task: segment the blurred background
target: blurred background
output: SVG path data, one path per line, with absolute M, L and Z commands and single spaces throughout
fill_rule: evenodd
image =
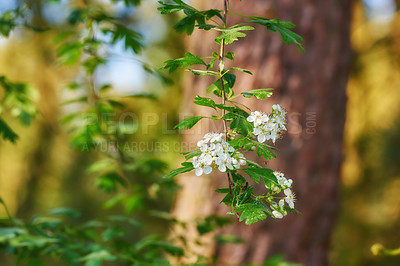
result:
M 341 168 L 339 199 L 339 212 L 333 229 L 329 254 L 330 265 L 400 265 L 400 256 L 374 256 L 369 249 L 375 243 L 381 243 L 388 248 L 398 248 L 400 244 L 400 123 L 400 2 L 392 0 L 353 1 L 350 36 L 352 49 L 351 63 L 346 92 L 347 96 L 346 113 L 342 151 L 344 156 Z M 104 202 L 112 197 L 97 190 L 94 184 L 95 177 L 85 171 L 99 155 L 71 150 L 69 128 L 60 121 L 77 107 L 61 105 L 75 93 L 64 89 L 70 82 L 83 76 L 79 67 L 62 65 L 57 62 L 54 41 L 55 31 L 33 32 L 18 27 L 8 38 L 0 37 L 0 74 L 14 81 L 29 83 L 38 90 L 37 105 L 41 116 L 29 127 L 21 126 L 6 115 L 7 121 L 21 137 L 16 144 L 0 140 L 0 195 L 7 204 L 11 214 L 24 219 L 29 219 L 36 214 L 45 213 L 50 209 L 61 206 L 76 208 L 82 212 L 82 220 L 94 218 L 105 214 L 122 211 L 137 217 L 141 216 L 140 209 L 152 208 L 168 212 L 174 204 L 177 188 L 170 184 L 171 191 L 160 196 L 164 205 L 137 197 L 132 199 L 130 205 L 124 209 L 104 210 Z M 125 51 L 121 42 L 110 47 L 107 63 L 98 68 L 94 74 L 94 83 L 97 90 L 105 84 L 111 84 L 113 95 L 124 96 L 134 93 L 153 93 L 159 100 L 143 99 L 124 99 L 125 112 L 132 112 L 141 123 L 140 127 L 130 136 L 130 140 L 143 144 L 139 152 L 164 160 L 168 165 L 168 170 L 178 166 L 181 159 L 179 152 L 184 150 L 179 133 L 171 129 L 179 120 L 184 100 L 181 74 L 172 75 L 173 85 L 168 85 L 143 69 L 141 62 L 146 62 L 157 70 L 165 60 L 182 56 L 185 50 L 183 37 L 173 31 L 172 26 L 177 19 L 159 15 L 157 11 L 157 1 L 143 1 L 139 7 L 126 8 L 123 4 L 108 5 L 104 0 L 104 6 L 125 19 L 143 35 L 146 48 L 140 56 Z M 32 1 L 32 16 L 41 25 L 50 25 L 58 29 L 68 26 L 66 22 L 72 1 Z M 149 219 L 142 235 L 157 232 L 165 234 L 169 231 L 161 219 Z M 18 6 L 21 1 L 3 0 L 0 4 L 0 12 L 5 12 Z M 145 182 L 138 179 L 137 186 L 146 186 Z M 152 185 L 150 194 L 160 188 Z M 6 216 L 5 210 L 0 209 L 0 217 Z M 157 147 L 155 143 L 163 143 L 163 147 Z

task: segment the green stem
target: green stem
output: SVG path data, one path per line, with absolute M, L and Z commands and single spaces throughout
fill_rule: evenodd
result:
M 221 83 L 222 93 L 222 104 L 226 105 L 226 94 L 224 86 L 223 78 L 223 74 L 224 68 L 219 67 L 219 71 Z M 224 47 L 225 49 L 224 38 L 221 42 L 220 48 L 220 52 L 219 59 L 220 57 L 220 62 L 219 66 L 223 66 L 224 64 Z M 226 28 L 227 22 L 227 15 L 228 5 L 227 0 L 223 0 L 224 2 L 224 18 L 223 23 L 225 28 Z M 227 176 L 229 187 L 230 198 L 232 203 L 232 182 L 231 178 L 230 173 L 227 172 Z M 228 141 L 228 136 L 227 121 L 225 120 L 223 121 L 225 136 L 225 140 Z M 223 110 L 223 117 L 226 113 L 225 109 Z
M 244 14 L 239 14 L 231 12 L 227 12 L 227 14 L 236 16 L 248 18 L 253 19 L 253 17 L 252 16 L 242 15 Z

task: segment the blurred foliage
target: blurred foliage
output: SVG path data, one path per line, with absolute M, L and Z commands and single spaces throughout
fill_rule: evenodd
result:
M 398 231 L 400 224 L 400 166 L 399 162 L 400 154 L 400 75 L 400 32 L 397 26 L 400 21 L 400 12 L 396 13 L 390 22 L 369 21 L 365 17 L 360 3 L 357 3 L 355 11 L 352 40 L 355 54 L 348 90 L 347 120 L 345 134 L 345 150 L 346 158 L 343 165 L 342 210 L 339 217 L 339 222 L 334 235 L 332 265 L 383 265 L 387 266 L 400 264 L 400 256 L 374 256 L 370 248 L 375 243 L 382 243 L 387 249 L 400 247 L 400 241 Z
M 68 14 L 65 19 L 58 19 L 56 23 L 44 15 L 47 7 L 67 2 L 28 0 L 27 5 L 5 13 L 1 20 L 6 27 L 0 29 L 0 33 L 10 38 L 0 50 L 8 67 L 1 70 L 6 77 L 1 78 L 2 91 L 1 133 L 4 139 L 16 142 L 16 131 L 21 137 L 14 147 L 1 140 L 0 167 L 4 175 L 0 176 L 1 213 L 7 217 L 0 220 L 0 248 L 6 252 L 0 256 L 1 265 L 44 265 L 64 265 L 62 261 L 68 264 L 106 265 L 168 265 L 169 256 L 184 256 L 184 250 L 173 245 L 173 239 L 167 239 L 169 224 L 187 225 L 170 216 L 169 212 L 177 186 L 174 181 L 161 179 L 164 172 L 183 148 L 178 144 L 176 131 L 171 128 L 177 121 L 180 98 L 177 85 L 160 90 L 162 84 L 171 84 L 170 80 L 159 74 L 152 65 L 158 65 L 171 53 L 173 57 L 181 55 L 181 43 L 172 32 L 166 40 L 157 36 L 147 36 L 149 31 L 145 19 L 154 15 L 156 3 L 145 2 L 142 7 L 137 7 L 140 1 L 70 1 L 64 7 Z M 101 67 L 109 67 L 117 60 L 131 61 L 141 66 L 144 72 L 130 74 L 139 77 L 145 75 L 145 82 L 138 82 L 128 91 L 122 91 L 111 83 L 101 83 Z M 208 233 L 230 222 L 220 223 L 217 215 L 200 222 Z M 37 116 L 28 130 L 21 129 L 10 117 L 10 127 L 2 118 L 17 116 L 25 125 Z M 239 240 L 221 236 L 221 242 L 233 243 Z M 160 26 L 172 23 L 171 19 L 158 21 Z M 68 206 L 54 209 L 47 215 L 40 215 L 57 206 Z M 36 95 L 29 83 L 33 83 L 40 95 Z M 170 51 L 164 47 L 165 43 L 172 43 Z M 175 80 L 179 83 L 180 76 L 174 76 Z M 118 47 L 122 47 L 127 52 L 121 52 Z M 119 2 L 123 2 L 125 7 L 118 6 Z
M 143 39 L 140 33 L 131 29 L 134 25 L 123 14 L 116 12 L 112 5 L 94 1 L 88 3 L 70 2 L 68 19 L 61 25 L 53 25 L 40 16 L 43 9 L 54 2 L 29 1 L 26 7 L 3 13 L 2 20 L 4 26 L 0 33 L 7 37 L 18 33 L 27 43 L 37 36 L 35 32 L 28 32 L 18 26 L 29 25 L 28 29 L 36 31 L 39 27 L 47 29 L 42 34 L 35 49 L 40 51 L 43 44 L 55 52 L 37 61 L 45 61 L 46 68 L 53 69 L 56 62 L 76 69 L 71 81 L 65 86 L 65 81 L 57 80 L 56 87 L 40 88 L 39 110 L 43 111 L 41 104 L 50 105 L 49 112 L 59 112 L 56 96 L 49 99 L 49 95 L 60 94 L 59 85 L 65 87 L 62 98 L 62 116 L 63 129 L 69 129 L 70 146 L 77 152 L 67 151 L 74 158 L 56 163 L 63 166 L 64 172 L 51 170 L 52 174 L 71 177 L 63 179 L 65 192 L 72 194 L 78 208 L 83 210 L 82 219 L 75 209 L 61 208 L 51 211 L 51 216 L 35 216 L 28 221 L 12 218 L 2 198 L 1 202 L 8 217 L 0 222 L 0 247 L 8 256 L 0 258 L 3 263 L 11 262 L 14 254 L 18 264 L 41 265 L 45 262 L 55 265 L 59 259 L 71 264 L 101 265 L 103 261 L 125 262 L 135 265 L 146 263 L 161 265 L 168 264 L 166 253 L 175 256 L 182 256 L 184 251 L 163 240 L 168 230 L 166 224 L 148 213 L 149 209 L 167 211 L 172 201 L 171 196 L 176 187 L 173 181 L 164 181 L 160 178 L 167 164 L 156 157 L 155 150 L 148 149 L 150 139 L 139 139 L 147 144 L 142 153 L 134 146 L 137 129 L 143 126 L 138 119 L 122 119 L 122 115 L 140 116 L 140 104 L 133 105 L 140 100 L 153 108 L 158 105 L 148 103 L 157 98 L 155 94 L 143 90 L 123 96 L 117 94 L 110 83 L 95 87 L 95 73 L 99 66 L 106 64 L 110 60 L 109 52 L 114 46 L 122 44 L 125 50 L 137 54 L 143 49 Z M 54 184 L 61 186 L 60 179 L 46 178 L 46 171 L 54 160 L 49 154 L 63 152 L 64 145 L 56 145 L 58 120 L 39 120 L 31 126 L 38 135 L 31 133 L 40 145 L 24 146 L 31 150 L 26 164 L 29 171 L 27 178 L 16 186 L 27 191 L 13 206 L 12 212 L 25 219 L 39 211 L 37 197 L 43 195 L 48 206 L 54 207 L 70 201 L 70 196 L 54 202 L 50 199 L 55 195 Z M 18 134 L 2 119 L 7 113 L 18 118 L 26 126 L 38 112 L 30 100 L 33 96 L 31 87 L 23 83 L 14 82 L 2 76 L 0 82 L 3 88 L 1 106 L 1 133 L 4 139 L 15 142 Z M 93 184 L 108 195 L 86 189 L 88 176 L 94 178 Z M 143 69 L 151 74 L 155 73 L 154 68 L 143 62 Z M 146 132 L 147 138 L 157 138 L 159 132 Z M 127 8 L 139 4 L 139 1 L 125 1 Z M 6 201 L 12 201 L 3 185 L 0 193 L 6 194 Z M 51 182 L 48 188 L 41 186 L 42 182 Z M 163 83 L 168 81 L 156 73 Z M 10 162 L 8 158 L 1 168 L 5 167 Z M 34 83 L 36 78 L 23 80 Z M 22 131 L 21 139 L 29 136 Z M 5 146 L 7 151 L 18 148 Z M 53 43 L 48 44 L 47 38 L 54 39 Z M 6 182 L 5 176 L 1 176 L 1 183 Z M 141 220 L 148 228 L 142 228 Z M 8 42 L 19 42 L 14 38 Z M 67 216 L 62 220 L 58 215 Z M 117 216 L 112 213 L 125 214 Z M 68 169 L 68 163 L 73 169 Z M 102 204 L 107 211 L 102 210 Z

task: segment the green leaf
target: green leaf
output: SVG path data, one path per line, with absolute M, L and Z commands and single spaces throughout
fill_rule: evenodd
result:
M 101 250 L 94 251 L 83 257 L 78 260 L 81 261 L 89 262 L 93 263 L 98 261 L 100 266 L 102 261 L 113 261 L 117 259 L 117 257 L 111 254 L 108 250 L 104 249 L 99 249 Z M 94 265 L 93 264 L 90 264 L 90 265 Z M 97 265 L 98 264 L 94 264 L 95 265 Z
M 161 4 L 161 7 L 157 8 L 162 14 L 168 14 L 180 11 L 184 12 L 185 17 L 183 18 L 174 25 L 175 30 L 180 33 L 186 32 L 189 35 L 191 35 L 194 29 L 195 25 L 207 25 L 206 21 L 216 16 L 223 20 L 223 18 L 221 14 L 221 10 L 212 9 L 203 11 L 199 11 L 193 7 L 187 4 L 180 0 L 172 0 L 176 4 L 171 4 L 166 2 L 160 1 L 157 3 Z M 206 26 L 204 28 L 206 31 L 210 28 Z
M 104 241 L 109 241 L 119 237 L 125 236 L 126 232 L 120 228 L 113 227 L 108 229 L 102 233 L 102 237 Z
M 142 93 L 138 93 L 127 95 L 122 96 L 125 98 L 127 97 L 138 98 L 145 98 L 153 100 L 157 100 L 157 96 L 156 95 L 151 93 L 141 92 Z
M 104 28 L 103 33 L 107 34 L 108 33 L 110 34 L 112 38 L 111 43 L 114 44 L 121 40 L 125 42 L 124 43 L 125 50 L 131 50 L 136 54 L 140 52 L 143 46 L 142 40 L 143 38 L 139 33 L 132 30 L 125 26 L 124 25 L 115 23 L 113 28 L 109 29 L 105 29 Z
M 202 116 L 193 116 L 195 117 L 190 117 L 182 120 L 179 124 L 174 127 L 176 129 L 181 130 L 186 129 L 190 129 L 200 121 L 202 119 L 206 117 Z
M 15 227 L 11 227 L 7 228 L 0 228 L 0 243 L 4 242 L 16 237 L 17 235 L 22 234 L 26 234 L 27 232 L 26 230 L 21 228 Z
M 290 29 L 295 27 L 295 24 L 292 23 L 287 21 L 281 21 L 278 19 L 274 19 L 270 20 L 265 18 L 259 17 L 252 17 L 253 20 L 249 21 L 255 23 L 260 24 L 267 27 L 267 29 L 273 32 L 279 31 L 284 42 L 289 45 L 293 43 L 297 45 L 298 49 L 304 51 L 304 49 L 301 44 L 300 42 L 304 42 L 304 39 L 299 35 L 290 30 Z
M 242 116 L 243 118 L 247 118 L 249 115 L 246 111 L 238 107 L 230 106 L 223 104 L 216 104 L 216 106 L 217 108 L 231 112 L 233 114 L 228 115 L 227 118 L 231 118 L 234 119 L 238 117 L 238 116 Z
M 196 156 L 198 156 L 202 154 L 203 153 L 199 150 L 196 150 L 192 151 L 185 155 L 185 159 L 188 160 Z
M 236 75 L 233 74 L 228 72 L 229 73 L 225 73 L 223 77 L 222 77 L 224 85 L 224 89 L 227 97 L 229 98 L 233 96 L 235 94 L 234 93 L 232 89 L 234 86 L 236 79 Z M 207 93 L 212 93 L 219 97 L 222 97 L 222 84 L 221 79 L 219 79 L 209 86 L 206 90 Z
M 279 185 L 275 175 L 273 174 L 273 170 L 266 168 L 245 168 L 247 169 L 242 169 L 244 172 L 258 184 L 260 182 L 260 178 L 262 178 L 266 184 L 270 186 L 272 184 Z
M 246 180 L 242 175 L 241 175 L 236 172 L 233 172 L 231 173 L 232 177 L 232 181 L 234 182 L 235 186 L 236 188 L 236 186 L 240 186 L 247 181 Z
M 0 118 L 0 136 L 4 139 L 9 141 L 13 143 L 15 143 L 18 138 L 19 138 L 17 134 L 11 129 L 5 121 Z
M 238 133 L 245 137 L 253 130 L 253 124 L 247 121 L 246 117 L 240 115 L 238 116 L 231 121 L 230 128 L 233 129 L 231 130 L 236 129 Z
M 126 213 L 131 213 L 138 209 L 144 208 L 143 207 L 144 203 L 143 202 L 143 196 L 139 194 L 135 194 L 126 199 L 126 201 L 124 205 Z
M 31 222 L 32 225 L 39 226 L 44 229 L 48 229 L 53 230 L 62 224 L 62 220 L 58 218 L 50 217 L 39 217 L 37 216 L 33 218 Z
M 249 142 L 250 140 L 246 137 L 238 137 L 240 138 L 236 138 L 229 141 L 229 143 L 232 147 L 236 149 L 243 148 L 243 146 Z
M 257 151 L 256 152 L 257 156 L 263 156 L 265 159 L 270 160 L 277 157 L 276 156 L 270 149 L 273 148 L 267 144 L 263 143 L 259 143 L 258 141 L 253 141 L 252 139 L 251 143 L 256 147 L 257 147 Z
M 195 75 L 197 76 L 201 75 L 199 76 L 212 76 L 219 77 L 219 73 L 218 72 L 206 70 L 207 71 L 202 70 L 188 69 L 190 71 Z
M 268 88 L 264 89 L 258 89 L 252 90 L 245 92 L 242 93 L 243 96 L 247 98 L 251 98 L 253 96 L 257 98 L 257 99 L 261 99 L 261 100 L 267 97 L 271 97 L 273 93 L 271 91 L 274 89 Z
M 76 218 L 80 217 L 81 213 L 80 212 L 76 210 L 71 208 L 61 207 L 60 208 L 56 208 L 51 210 L 49 213 L 55 215 L 64 215 L 71 218 Z
M 168 60 L 164 62 L 164 66 L 161 67 L 160 70 L 167 69 L 169 69 L 169 73 L 175 72 L 174 71 L 178 68 L 183 68 L 194 65 L 203 65 L 207 66 L 207 64 L 199 57 L 194 55 L 189 52 L 187 52 L 186 54 L 185 52 L 185 57 L 171 60 Z
M 246 219 L 245 224 L 248 225 L 258 222 L 258 220 L 263 220 L 267 218 L 266 212 L 270 213 L 269 209 L 268 208 L 263 202 L 259 201 L 253 201 L 255 202 L 247 203 L 243 204 L 236 207 L 235 211 L 238 212 L 242 212 L 239 219 L 240 222 Z
M 127 195 L 123 194 L 119 194 L 106 201 L 103 205 L 103 206 L 105 209 L 109 209 L 124 201 L 127 197 Z
M 4 36 L 4 37 L 8 37 L 10 33 L 16 25 L 13 21 L 17 18 L 17 14 L 15 10 L 9 10 L 11 11 L 4 12 L 1 14 L 0 19 L 0 34 Z
M 236 67 L 232 67 L 228 69 L 230 70 L 234 70 L 246 73 L 252 75 L 254 74 L 249 70 Z
M 57 50 L 57 56 L 61 63 L 62 63 L 68 66 L 72 66 L 73 65 L 80 59 L 82 51 L 83 45 L 81 42 L 77 41 L 75 42 L 67 42 L 62 44 Z
M 163 177 L 167 179 L 172 178 L 179 174 L 185 173 L 193 170 L 194 168 L 192 163 L 190 162 L 186 162 L 182 163 L 182 165 L 183 167 L 176 169 L 173 170 L 168 174 Z
M 207 30 L 205 31 L 210 30 L 216 27 L 215 25 L 206 24 L 203 24 L 199 25 L 194 25 L 200 29 Z
M 110 171 L 115 170 L 115 161 L 114 161 L 111 159 L 108 158 L 106 159 L 96 161 L 87 168 L 86 172 L 89 173 L 93 173 L 106 171 Z
M 224 57 L 230 59 L 230 60 L 234 60 L 234 53 L 233 52 L 229 52 L 225 54 Z
M 254 30 L 254 27 L 248 26 L 236 26 L 238 25 L 225 29 L 215 29 L 222 32 L 214 41 L 220 45 L 221 45 L 222 41 L 223 40 L 226 45 L 233 43 L 233 42 L 238 40 L 238 38 L 244 37 L 247 35 L 244 33 L 240 31 L 243 31 Z
M 90 57 L 84 61 L 82 65 L 84 66 L 88 74 L 93 74 L 97 67 L 101 65 L 103 65 L 107 62 L 105 59 L 98 57 Z
M 210 107 L 214 109 L 216 109 L 216 103 L 211 99 L 206 97 L 196 96 L 194 101 L 192 102 L 197 105 Z
M 98 177 L 95 181 L 95 185 L 100 189 L 108 193 L 116 192 L 118 184 L 125 186 L 127 185 L 126 182 L 118 173 L 114 172 L 110 172 Z

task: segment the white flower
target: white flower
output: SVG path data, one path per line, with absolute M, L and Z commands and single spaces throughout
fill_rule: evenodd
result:
M 202 164 L 197 168 L 196 168 L 195 172 L 196 176 L 200 176 L 204 173 L 205 174 L 210 174 L 212 172 L 212 168 L 211 166 L 207 166 L 207 165 Z
M 218 169 L 222 172 L 226 172 L 226 168 L 227 168 L 231 170 L 235 169 L 234 168 L 232 165 L 232 159 L 229 155 L 225 154 L 222 154 L 224 155 L 218 157 L 216 161 L 217 166 L 218 164 Z
M 198 141 L 197 145 L 202 153 L 200 156 L 193 157 L 192 163 L 196 173 L 199 176 L 203 174 L 207 174 L 211 173 L 213 168 L 218 168 L 219 171 L 226 172 L 228 168 L 231 170 L 238 169 L 247 163 L 243 154 L 237 151 L 231 146 L 223 138 L 224 135 L 221 133 L 206 133 L 202 140 Z
M 292 186 L 293 180 L 291 179 L 287 179 L 284 183 L 285 187 L 290 188 Z
M 275 202 L 271 202 L 271 209 L 273 210 L 272 213 L 274 217 L 280 219 L 284 217 L 287 213 L 284 209 L 284 201 L 285 200 L 281 199 L 278 204 Z
M 257 137 L 258 142 L 262 143 L 268 140 L 272 140 L 274 144 L 279 137 L 282 132 L 286 130 L 285 123 L 286 125 L 286 111 L 279 105 L 277 104 L 272 106 L 272 113 L 269 115 L 267 115 L 258 111 L 252 112 L 250 116 L 247 119 L 247 121 L 252 122 L 254 126 L 253 134 Z
M 254 111 L 256 112 L 252 112 L 250 116 L 246 118 L 248 122 L 253 122 L 255 127 L 256 126 L 266 123 L 269 119 L 268 115 L 265 114 L 258 111 Z
M 273 216 L 274 214 L 274 218 L 279 218 L 279 219 L 283 218 L 283 215 L 279 212 L 274 210 L 275 211 L 272 211 Z
M 284 191 L 285 195 L 286 195 L 285 200 L 289 206 L 290 208 L 294 209 L 295 195 L 290 189 L 288 189 Z M 287 190 L 291 192 L 289 193 L 287 193 Z
M 202 157 L 203 154 L 198 157 L 193 157 L 193 163 L 192 161 L 193 166 L 195 169 L 195 173 L 197 176 L 201 176 L 203 173 L 206 174 L 210 174 L 212 171 L 212 167 L 210 166 L 212 162 L 211 160 L 210 162 L 210 157 L 206 156 L 204 156 Z
M 257 135 L 257 138 L 258 142 L 263 143 L 268 139 L 268 137 L 269 131 L 268 131 L 266 126 L 261 126 L 263 127 L 255 127 L 253 132 L 256 137 Z

